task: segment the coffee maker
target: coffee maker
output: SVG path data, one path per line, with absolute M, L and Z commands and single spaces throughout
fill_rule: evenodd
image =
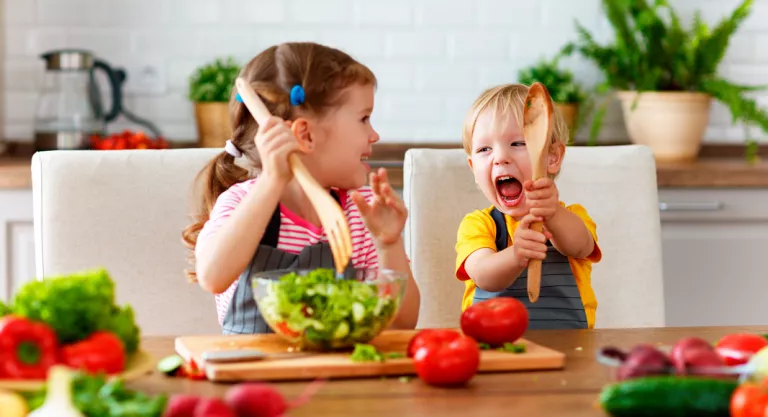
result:
M 108 123 L 114 121 L 121 114 L 128 119 L 143 126 L 158 138 L 161 134 L 154 124 L 135 115 L 123 108 L 122 85 L 126 78 L 125 70 L 113 67 L 105 61 L 95 58 L 91 51 L 76 49 L 65 49 L 46 52 L 40 55 L 47 65 L 37 107 L 34 124 L 34 143 L 36 151 L 67 149 L 88 149 L 90 135 L 106 135 Z M 107 112 L 103 107 L 101 95 L 96 76 L 96 70 L 101 70 L 109 81 L 111 106 Z

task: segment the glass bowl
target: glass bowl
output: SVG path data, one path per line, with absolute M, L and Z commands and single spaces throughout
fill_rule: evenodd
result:
M 253 294 L 261 314 L 272 331 L 301 350 L 314 350 L 325 351 L 352 348 L 357 343 L 368 343 L 389 326 L 399 310 L 405 291 L 407 274 L 385 269 L 348 269 L 343 276 L 337 276 L 335 270 L 324 268 L 268 271 L 252 275 Z
M 747 364 L 731 366 L 687 366 L 684 371 L 680 371 L 675 365 L 670 356 L 673 347 L 664 345 L 658 346 L 648 344 L 644 346 L 653 348 L 664 355 L 668 361 L 665 365 L 658 360 L 648 359 L 641 361 L 628 361 L 627 359 L 632 352 L 629 348 L 625 350 L 610 346 L 599 349 L 596 353 L 596 360 L 608 371 L 608 381 L 617 382 L 622 380 L 644 376 L 661 375 L 724 379 L 730 379 L 743 381 L 750 376 L 754 369 L 752 364 Z

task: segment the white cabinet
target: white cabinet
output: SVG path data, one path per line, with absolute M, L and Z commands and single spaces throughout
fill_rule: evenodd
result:
M 666 315 L 667 326 L 750 325 L 768 325 L 768 238 L 768 189 L 659 189 L 659 197 L 661 213 Z
M 32 190 L 0 190 L 0 300 L 7 302 L 11 296 L 21 284 L 35 278 L 35 251 L 34 242 Z

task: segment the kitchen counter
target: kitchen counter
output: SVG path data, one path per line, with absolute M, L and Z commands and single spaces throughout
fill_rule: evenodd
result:
M 657 181 L 660 188 L 671 187 L 712 187 L 746 188 L 755 187 L 768 188 L 768 147 L 763 147 L 760 152 L 764 160 L 754 165 L 746 164 L 743 155 L 743 147 L 730 145 L 704 145 L 699 160 L 689 163 L 657 163 Z M 402 162 L 405 151 L 412 147 L 445 148 L 456 148 L 459 144 L 402 144 L 389 143 L 375 145 L 373 154 L 369 161 L 372 167 L 386 167 L 392 184 L 396 188 L 401 188 L 403 183 L 403 173 Z M 27 149 L 16 150 L 12 155 L 0 156 L 0 189 L 27 189 L 31 187 L 31 152 Z

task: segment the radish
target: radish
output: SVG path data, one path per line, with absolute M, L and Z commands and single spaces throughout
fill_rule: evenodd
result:
M 177 394 L 170 398 L 165 410 L 163 417 L 189 417 L 193 416 L 195 408 L 202 399 L 203 398 L 191 395 Z
M 194 410 L 193 417 L 236 417 L 235 412 L 222 400 L 218 398 L 203 398 L 198 403 Z
M 246 383 L 240 384 L 229 389 L 225 397 L 226 402 L 237 415 L 239 417 L 281 417 L 289 408 L 296 408 L 306 403 L 309 399 L 319 388 L 322 384 L 322 381 L 318 380 L 309 385 L 305 390 L 297 399 L 290 403 L 288 403 L 280 392 L 272 386 L 262 383 Z

